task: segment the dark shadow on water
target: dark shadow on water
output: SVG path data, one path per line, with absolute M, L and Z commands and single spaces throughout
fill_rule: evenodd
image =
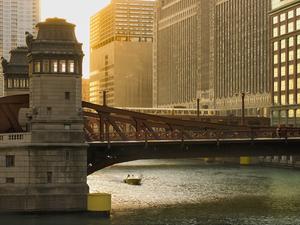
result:
M 266 196 L 249 196 L 245 196 L 222 198 L 224 199 L 215 199 L 208 202 L 200 202 L 196 204 L 176 205 L 166 205 L 153 208 L 114 210 L 110 218 L 106 219 L 98 215 L 85 213 L 63 214 L 50 214 L 4 215 L 0 215 L 0 224 L 3 225 L 203 225 L 269 225 L 273 224 L 288 225 L 299 225 L 300 221 L 299 217 L 300 213 L 300 207 L 290 208 L 296 206 L 293 204 L 279 208 L 274 207 L 274 202 Z M 294 203 L 300 202 L 296 199 Z

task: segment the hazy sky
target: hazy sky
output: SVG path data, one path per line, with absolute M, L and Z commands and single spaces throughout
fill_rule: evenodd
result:
M 89 73 L 89 18 L 98 11 L 105 6 L 111 1 L 109 0 L 41 0 L 41 18 L 44 22 L 45 18 L 54 17 L 58 17 L 67 19 L 67 21 L 76 24 L 76 30 L 77 38 L 83 45 L 85 55 L 84 60 L 83 70 L 83 74 L 86 78 Z

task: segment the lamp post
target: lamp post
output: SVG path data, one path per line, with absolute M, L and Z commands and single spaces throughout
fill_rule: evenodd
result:
M 242 101 L 242 122 L 241 120 L 243 127 L 245 124 L 245 93 L 243 92 L 241 93 Z
M 197 117 L 199 120 L 200 116 L 200 100 L 201 99 L 197 98 Z
M 107 92 L 105 89 L 103 92 L 103 106 L 107 106 L 107 100 L 106 102 L 107 98 L 106 100 L 107 95 L 106 97 Z

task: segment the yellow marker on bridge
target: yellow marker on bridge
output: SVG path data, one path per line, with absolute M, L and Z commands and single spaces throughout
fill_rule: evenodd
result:
M 108 217 L 110 216 L 111 208 L 111 194 L 103 193 L 90 193 L 88 196 L 88 211 L 91 212 L 99 213 L 103 214 Z

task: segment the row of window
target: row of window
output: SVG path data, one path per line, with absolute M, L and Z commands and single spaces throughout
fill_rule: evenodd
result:
M 295 31 L 296 30 L 300 30 L 300 19 L 298 19 L 297 18 L 296 23 L 293 21 L 289 22 L 288 25 L 286 25 L 284 24 L 279 27 L 274 27 L 273 30 L 273 37 L 278 37 L 280 35 L 285 35 L 286 33 L 290 33 Z
M 46 60 L 37 61 L 39 60 L 34 61 L 34 73 L 78 73 L 78 63 L 77 63 L 73 60 L 50 60 L 44 59 Z
M 287 20 L 285 19 L 291 19 L 295 17 L 295 15 L 298 16 L 300 16 L 300 7 L 298 8 L 296 8 L 296 10 L 293 9 L 287 12 L 288 13 L 283 13 L 278 16 L 279 15 L 277 15 L 273 17 L 273 24 L 277 24 L 279 22 L 283 22 Z
M 273 44 L 273 48 L 274 52 L 278 50 L 279 48 L 279 43 L 280 45 L 280 49 L 285 49 L 288 44 L 288 47 L 293 47 L 295 44 L 295 37 L 290 37 L 287 39 L 283 39 L 279 41 L 275 41 Z M 300 35 L 297 35 L 296 38 L 296 44 L 299 45 L 300 45 Z
M 294 118 L 296 115 L 296 118 L 300 118 L 300 109 L 294 110 L 295 109 L 291 109 L 289 110 L 273 111 L 273 118 L 277 118 L 279 117 L 284 118 L 288 117 L 289 118 Z
M 288 95 L 288 99 L 287 99 L 285 94 L 281 94 L 283 95 L 274 95 L 274 96 L 273 100 L 275 105 L 279 105 L 279 104 L 284 105 L 291 104 L 289 105 L 297 104 L 296 101 L 295 96 L 294 94 L 290 94 Z M 298 93 L 297 96 L 297 101 L 299 105 L 300 103 L 300 93 Z
M 28 79 L 24 78 L 8 78 L 7 81 L 7 88 L 27 88 L 29 87 L 29 83 Z
M 295 79 L 289 79 L 288 85 L 288 89 L 290 90 L 294 90 L 295 89 L 294 80 Z M 286 80 L 284 79 L 283 80 L 282 79 L 280 83 L 281 85 L 281 91 L 286 91 Z M 274 92 L 278 92 L 279 83 L 278 81 L 274 81 Z M 297 86 L 299 90 L 300 88 L 300 78 L 298 78 L 297 81 Z

